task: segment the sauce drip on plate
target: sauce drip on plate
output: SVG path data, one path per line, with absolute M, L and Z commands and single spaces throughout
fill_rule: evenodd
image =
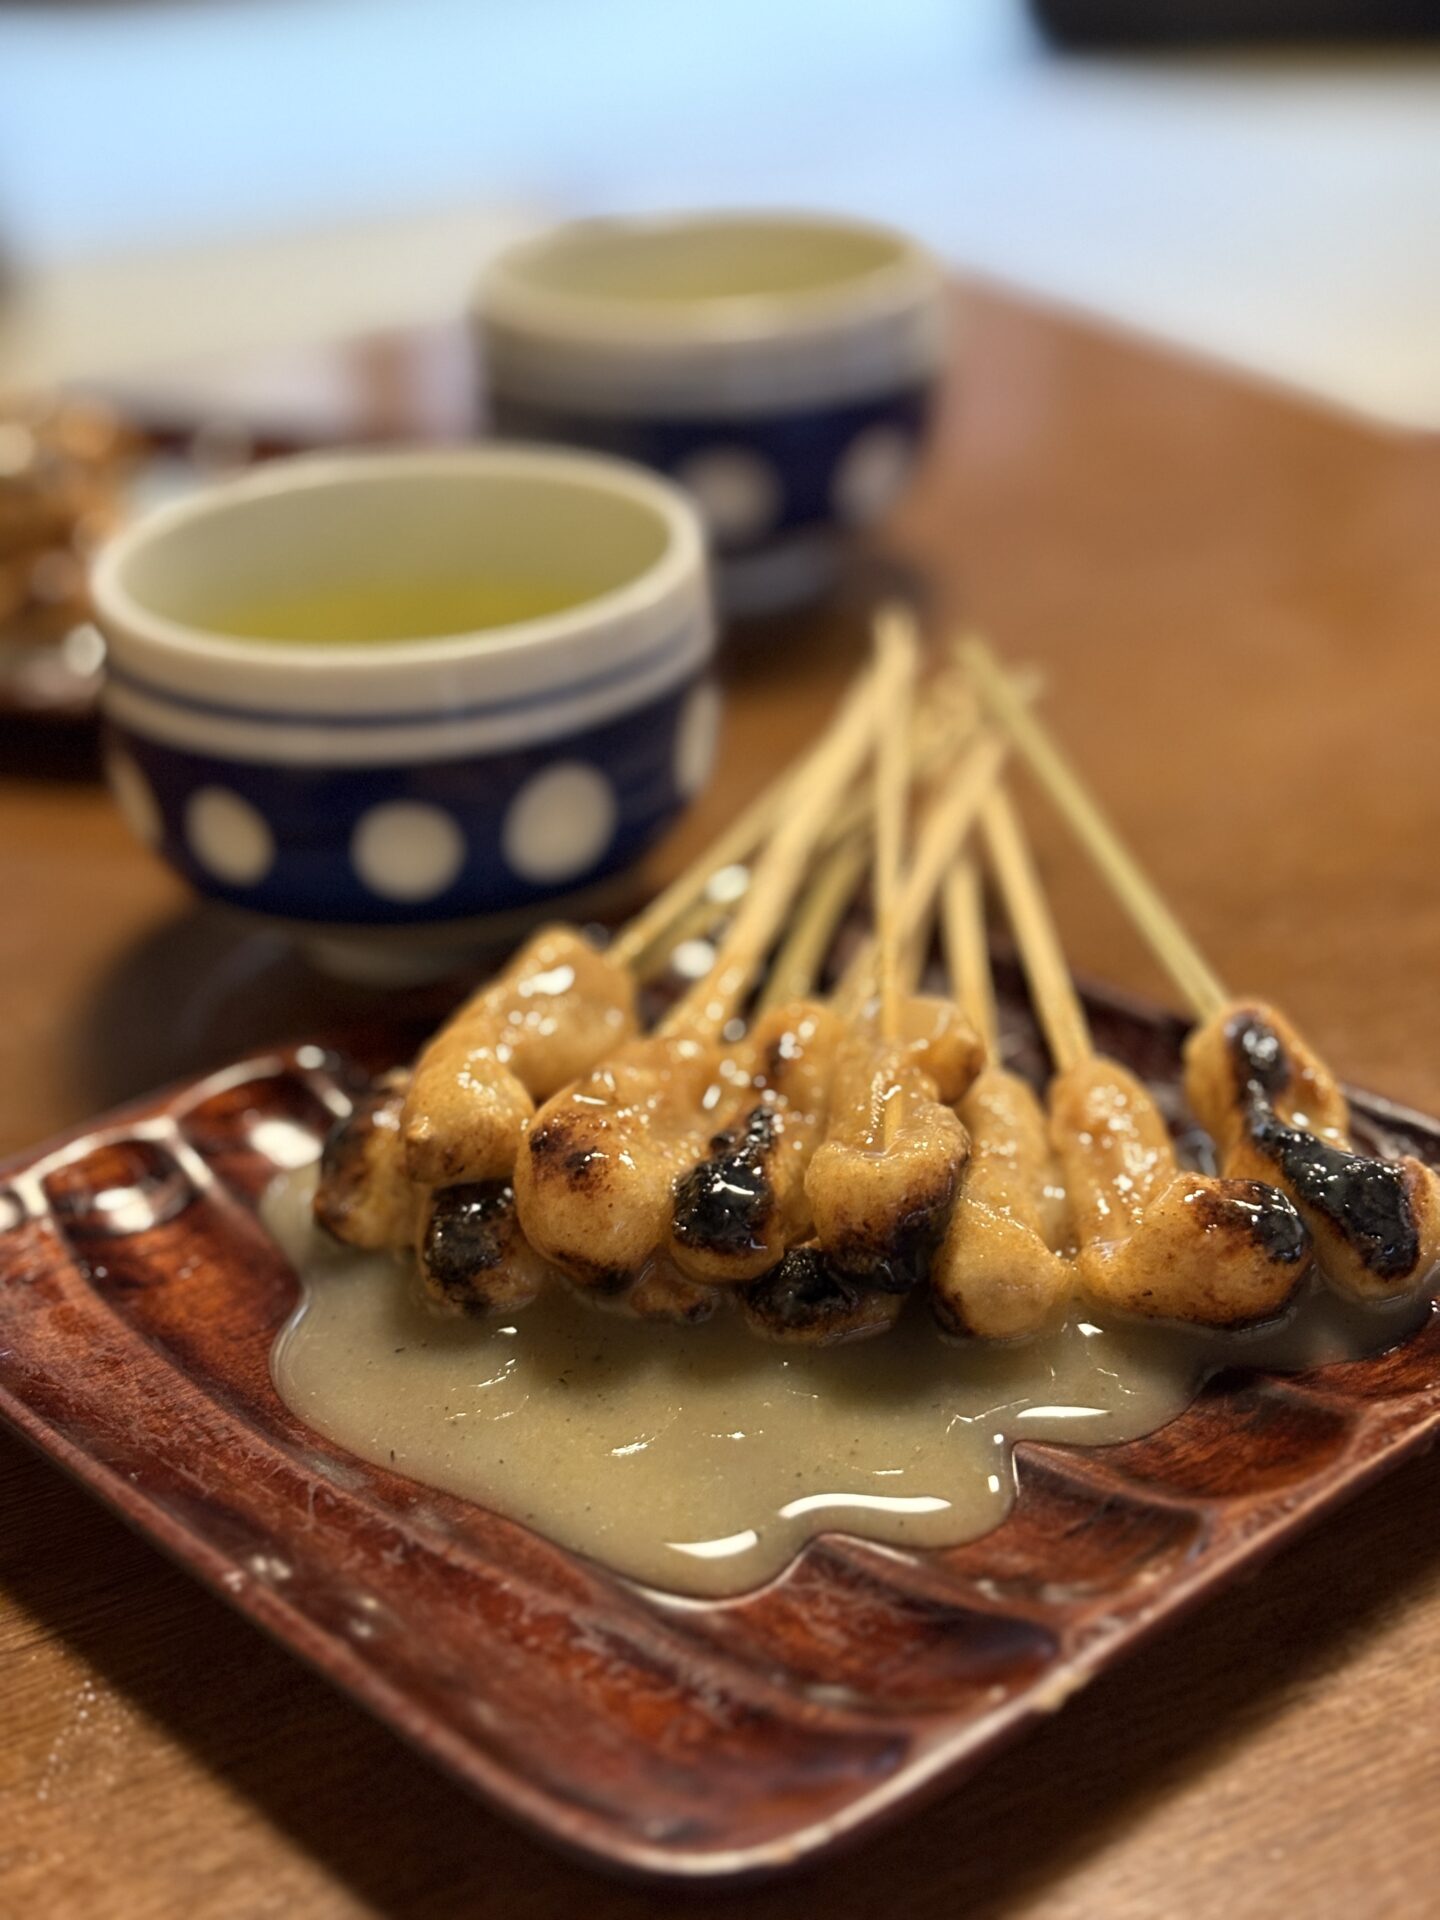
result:
M 892 1332 L 860 1345 L 819 1350 L 765 1344 L 724 1311 L 700 1327 L 636 1323 L 581 1302 L 558 1286 L 510 1321 L 443 1320 L 410 1301 L 406 1279 L 389 1255 L 360 1255 L 329 1243 L 310 1222 L 313 1169 L 282 1176 L 266 1200 L 266 1218 L 301 1275 L 303 1299 L 277 1341 L 271 1364 L 280 1397 L 308 1425 L 356 1455 L 487 1506 L 646 1584 L 690 1595 L 733 1595 L 777 1574 L 809 1536 L 832 1530 L 908 1547 L 952 1545 L 985 1532 L 1003 1518 L 1013 1497 L 1012 1446 L 1021 1439 L 1100 1445 L 1150 1432 L 1182 1411 L 1210 1371 L 1235 1363 L 1294 1369 L 1382 1350 L 1413 1330 L 1429 1303 L 1382 1309 L 1352 1307 L 1318 1291 L 1306 1294 L 1287 1323 L 1254 1333 L 1222 1336 L 1073 1316 L 1061 1331 L 1018 1348 L 946 1343 L 916 1300 Z

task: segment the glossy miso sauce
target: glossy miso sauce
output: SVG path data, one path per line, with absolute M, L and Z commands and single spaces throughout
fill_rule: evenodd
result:
M 280 1397 L 309 1426 L 352 1453 L 525 1522 L 558 1543 L 659 1589 L 709 1596 L 740 1592 L 779 1572 L 808 1537 L 832 1529 L 899 1546 L 943 1546 L 974 1538 L 1002 1520 L 1013 1498 L 1012 1448 L 1021 1438 L 1098 1445 L 1149 1433 L 1182 1411 L 1210 1371 L 1242 1362 L 1291 1370 L 1381 1350 L 1412 1331 L 1424 1309 L 1358 1309 L 1315 1291 L 1284 1325 L 1255 1334 L 1221 1336 L 1075 1317 L 1058 1333 L 1019 1348 L 945 1343 L 917 1300 L 892 1334 L 854 1346 L 815 1351 L 762 1343 L 726 1312 L 697 1327 L 626 1321 L 556 1288 L 523 1312 L 494 1324 L 439 1319 L 411 1299 L 404 1270 L 391 1256 L 358 1254 L 331 1244 L 310 1223 L 313 1170 L 283 1176 L 266 1200 L 266 1218 L 302 1277 L 302 1301 L 276 1343 L 271 1364 Z

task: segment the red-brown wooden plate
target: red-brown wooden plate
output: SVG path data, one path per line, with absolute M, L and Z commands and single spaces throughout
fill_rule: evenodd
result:
M 553 1841 L 598 1864 L 684 1881 L 758 1876 L 820 1856 L 955 1780 L 1159 1627 L 1432 1438 L 1440 1413 L 1440 1332 L 1433 1312 L 1416 1338 L 1385 1355 L 1290 1378 L 1231 1372 L 1157 1435 L 1102 1450 L 1021 1445 L 1015 1511 L 987 1537 L 952 1551 L 906 1554 L 831 1537 L 813 1543 L 778 1581 L 736 1601 L 675 1603 L 610 1575 L 502 1518 L 354 1459 L 307 1431 L 278 1400 L 269 1382 L 268 1349 L 295 1298 L 295 1277 L 255 1217 L 255 1201 L 277 1169 L 313 1151 L 351 1076 L 341 1057 L 312 1045 L 257 1058 L 120 1113 L 0 1173 L 0 1415 L 171 1555 L 469 1786 Z M 1099 1043 L 1173 1093 L 1181 1030 L 1174 1022 L 1091 997 Z M 1440 1164 L 1440 1124 L 1357 1095 L 1357 1115 L 1378 1138 Z

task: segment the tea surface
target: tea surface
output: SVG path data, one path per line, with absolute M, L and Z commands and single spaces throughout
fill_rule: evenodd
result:
M 564 611 L 582 603 L 590 595 L 573 584 L 522 576 L 478 576 L 461 578 L 358 580 L 320 585 L 286 593 L 262 595 L 209 613 L 204 623 L 209 631 L 233 638 L 297 644 L 353 644 L 422 640 L 495 629 Z

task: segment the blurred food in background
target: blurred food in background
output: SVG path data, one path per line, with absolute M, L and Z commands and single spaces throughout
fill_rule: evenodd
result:
M 93 621 L 86 571 L 92 554 L 123 518 L 125 494 L 143 454 L 142 438 L 112 410 L 96 402 L 55 396 L 0 403 L 0 707 L 45 709 L 88 706 L 104 650 Z

